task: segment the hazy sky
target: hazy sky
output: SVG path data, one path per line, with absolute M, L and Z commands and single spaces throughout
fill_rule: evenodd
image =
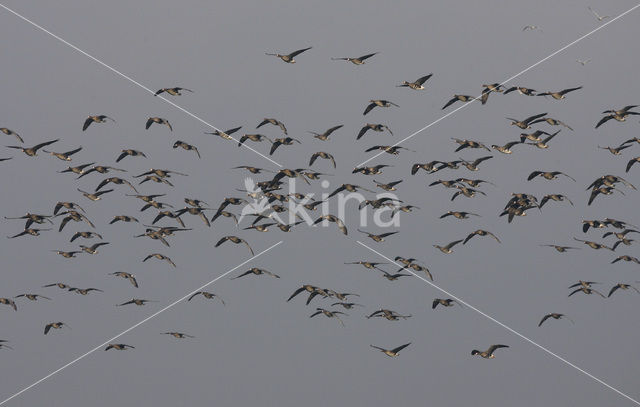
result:
M 175 187 L 147 182 L 138 188 L 142 194 L 168 194 L 159 199 L 181 209 L 184 197 L 200 198 L 215 208 L 227 196 L 242 197 L 246 172 L 229 168 L 246 164 L 277 171 L 276 165 L 234 143 L 203 134 L 209 127 L 0 8 L 3 65 L 0 125 L 17 131 L 29 146 L 60 137 L 50 150 L 61 152 L 84 146 L 69 165 L 92 162 L 124 168 L 127 172 L 82 177 L 56 173 L 68 165 L 41 151 L 35 159 L 5 148 L 0 157 L 15 157 L 0 164 L 2 216 L 52 212 L 56 201 L 79 202 L 107 242 L 98 255 L 64 259 L 49 250 L 71 250 L 95 240 L 68 242 L 75 231 L 90 230 L 86 224 L 71 222 L 58 234 L 59 217 L 52 231 L 5 241 L 0 250 L 3 261 L 2 298 L 29 291 L 51 297 L 53 301 L 17 299 L 18 312 L 0 304 L 1 335 L 15 350 L 2 349 L 1 401 L 249 258 L 247 248 L 230 244 L 212 248 L 222 236 L 235 234 L 246 239 L 257 253 L 282 240 L 283 244 L 230 274 L 229 278 L 255 265 L 282 277 L 248 276 L 231 282 L 227 276 L 208 288 L 227 303 L 198 298 L 179 304 L 115 341 L 137 347 L 124 352 L 99 350 L 7 403 L 11 406 L 183 405 L 209 403 L 220 405 L 407 405 L 427 402 L 434 405 L 633 405 L 633 403 L 466 307 L 431 310 L 431 300 L 446 295 L 412 276 L 389 282 L 379 273 L 343 263 L 356 260 L 385 261 L 355 242 L 359 239 L 387 256 L 415 257 L 430 268 L 438 285 L 637 400 L 640 396 L 638 353 L 640 294 L 620 290 L 609 299 L 579 294 L 567 299 L 567 287 L 580 279 L 602 282 L 597 288 L 607 292 L 615 283 L 640 280 L 636 263 L 610 262 L 621 254 L 639 255 L 636 244 L 618 247 L 615 253 L 591 250 L 572 237 L 613 244 L 614 238 L 601 239 L 605 230 L 581 232 L 581 220 L 611 217 L 639 226 L 637 192 L 626 187 L 587 206 L 587 185 L 603 174 L 617 174 L 638 185 L 640 165 L 625 174 L 626 161 L 639 155 L 637 143 L 616 157 L 597 146 L 613 146 L 638 135 L 638 116 L 593 129 L 603 110 L 638 103 L 636 82 L 639 60 L 631 39 L 639 36 L 638 9 L 517 78 L 511 83 L 543 91 L 584 86 L 561 101 L 539 97 L 492 94 L 485 107 L 476 102 L 407 141 L 399 156 L 382 155 L 370 163 L 394 165 L 375 177 L 350 173 L 354 166 L 373 155 L 363 151 L 371 146 L 391 144 L 433 122 L 459 105 L 440 110 L 453 94 L 479 95 L 482 84 L 503 81 L 602 24 L 586 8 L 614 17 L 636 5 L 633 1 L 590 3 L 579 1 L 388 2 L 378 1 L 319 2 L 91 1 L 26 2 L 9 0 L 2 3 L 151 89 L 179 86 L 195 90 L 170 100 L 221 129 L 243 126 L 239 134 L 260 132 L 270 137 L 281 137 L 278 127 L 255 128 L 265 116 L 279 118 L 302 144 L 280 147 L 272 158 L 287 168 L 305 168 L 312 153 L 323 150 L 334 155 L 339 167 L 318 159 L 312 169 L 329 174 L 330 188 L 297 184 L 299 192 L 328 192 L 346 181 L 375 190 L 373 181 L 405 180 L 397 187 L 400 199 L 421 209 L 401 216 L 400 233 L 379 244 L 358 233 L 357 202 L 348 204 L 346 237 L 336 229 L 301 226 L 290 233 L 242 231 L 225 217 L 207 228 L 198 217 L 183 216 L 190 230 L 169 239 L 171 247 L 135 235 L 145 232 L 142 224 L 108 222 L 116 215 L 131 215 L 148 225 L 156 211 L 138 212 L 142 204 L 125 185 L 94 203 L 84 198 L 75 188 L 90 190 L 109 175 L 130 179 L 154 166 L 190 174 L 169 178 Z M 474 139 L 490 145 L 516 140 L 521 132 L 504 117 L 522 118 L 544 112 L 571 125 L 552 140 L 547 151 L 518 144 L 511 156 L 469 149 L 456 153 L 452 137 Z M 307 307 L 302 294 L 287 304 L 287 297 L 304 283 L 359 294 L 360 307 L 346 311 L 345 326 L 322 316 L 308 319 L 317 306 L 328 308 L 334 299 L 316 299 Z M 510 223 L 498 215 L 513 192 L 566 194 L 576 206 L 553 202 Z M 475 174 L 464 169 L 410 175 L 411 164 L 492 155 Z M 434 179 L 481 178 L 496 184 L 479 187 L 487 196 L 450 200 L 453 190 L 428 186 Z M 431 246 L 463 238 L 480 227 L 496 234 L 502 242 L 477 237 L 447 256 Z M 577 180 L 525 180 L 533 170 L 561 170 Z M 413 317 L 396 322 L 364 317 L 382 306 Z M 40 286 L 55 282 L 104 290 L 84 296 Z M 497 343 L 507 344 L 492 361 L 470 356 L 470 352 Z M 385 123 L 395 134 L 371 132 L 356 142 L 357 131 L 366 123 Z M 82 123 L 89 114 L 107 114 L 118 123 L 95 124 L 82 133 Z M 433 72 L 421 93 L 395 86 Z M 401 106 L 362 113 L 369 99 L 387 99 Z M 313 46 L 288 65 L 264 52 L 286 53 Z M 438 217 L 449 210 L 466 210 L 482 216 L 463 221 Z M 379 51 L 361 67 L 330 58 L 362 55 Z M 391 348 L 412 342 L 397 358 L 388 358 L 368 345 Z M 149 158 L 129 157 L 115 165 L 115 159 L 124 147 L 142 150 Z M 22 221 L 2 220 L 2 233 L 8 237 L 22 231 Z M 307 131 L 319 132 L 343 123 L 327 143 L 313 138 Z M 163 252 L 177 264 L 176 270 L 160 260 L 141 261 L 147 253 Z M 120 270 L 136 274 L 140 288 L 107 274 Z M 537 327 L 540 317 L 551 312 L 565 313 L 576 322 L 550 320 Z M 143 129 L 148 116 L 167 117 L 174 130 L 158 125 Z M 563 254 L 538 246 L 547 242 L 582 248 Z M 171 148 L 176 139 L 196 145 L 202 155 Z M 144 306 L 114 307 L 132 297 L 156 300 Z M 71 327 L 41 335 L 46 323 L 62 320 Z M 179 341 L 160 332 L 181 331 L 196 337 Z M 1 134 L 4 145 L 17 145 L 15 138 Z M 268 142 L 250 145 L 268 154 Z M 543 30 L 521 31 L 529 23 Z M 583 67 L 576 60 L 592 60 Z

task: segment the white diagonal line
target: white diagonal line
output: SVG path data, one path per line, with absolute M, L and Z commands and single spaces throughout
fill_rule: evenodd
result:
M 26 387 L 0 402 L 0 406 L 6 403 L 58 373 L 67 368 L 117 339 L 160 314 L 176 305 L 190 296 L 214 283 L 225 276 L 269 251 L 282 243 L 284 241 L 279 241 L 279 242 L 262 251 L 215 278 L 207 283 L 178 299 L 132 326 L 85 353 L 81 355 Z
M 494 318 L 445 290 L 409 269 L 386 256 L 365 244 L 359 241 L 356 242 L 362 246 L 390 262 L 402 268 L 421 280 L 425 282 L 448 296 L 452 298 L 500 326 L 561 361 L 622 396 L 627 399 L 640 406 L 640 402 L 591 374 L 555 353 Z
M 640 3 L 605 23 L 599 26 L 593 30 L 564 46 L 540 60 L 507 79 L 500 84 L 502 86 L 532 69 L 560 53 L 610 24 L 631 12 L 640 7 Z M 391 147 L 396 146 L 412 138 L 418 134 L 431 127 L 462 109 L 463 109 L 477 100 L 482 94 L 477 97 L 439 118 L 392 145 Z M 386 151 L 382 151 L 356 166 L 360 167 L 384 153 Z
M 80 53 L 96 62 L 109 70 L 148 92 L 155 96 L 154 91 L 104 62 L 81 49 L 55 34 L 13 10 L 1 3 L 0 2 L 0 7 L 33 26 Z M 217 131 L 222 132 L 221 130 L 203 119 L 164 97 L 159 95 L 157 97 L 176 108 L 209 127 L 210 127 Z M 282 167 L 282 165 L 246 144 L 242 143 L 243 146 L 264 158 L 279 167 Z M 229 136 L 233 141 L 238 142 L 235 138 Z

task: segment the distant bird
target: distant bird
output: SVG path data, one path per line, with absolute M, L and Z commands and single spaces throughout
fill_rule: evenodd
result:
M 336 223 L 336 224 L 341 232 L 345 235 L 347 235 L 347 229 L 343 221 L 336 216 L 329 214 L 321 216 L 312 224 L 315 225 L 325 220 L 326 220 L 330 222 Z
M 549 313 L 551 314 L 546 314 L 541 320 L 538 325 L 540 327 L 547 319 L 552 318 L 557 320 L 562 318 L 566 318 L 567 319 L 573 323 L 573 322 L 570 318 L 563 314 L 557 313 Z
M 84 131 L 93 123 L 105 123 L 107 118 L 115 123 L 115 120 L 105 115 L 97 115 L 95 116 L 88 116 L 86 120 L 84 121 L 82 130 Z
M 355 303 L 347 302 L 335 302 L 337 303 L 332 303 L 331 306 L 335 306 L 339 305 L 343 307 L 345 309 L 351 309 L 356 306 L 364 307 L 363 306 L 363 305 Z
M 403 180 L 393 181 L 395 182 L 383 183 L 379 182 L 375 180 L 372 181 L 376 184 L 376 186 L 386 191 L 395 191 L 397 190 L 395 186 L 402 182 L 403 182 Z
M 584 66 L 592 60 L 590 59 L 583 60 L 577 59 L 576 62 L 582 64 L 580 65 Z
M 41 143 L 29 148 L 25 147 L 17 146 L 6 146 L 7 148 L 18 149 L 20 150 L 28 156 L 32 157 L 37 156 L 37 151 L 41 148 L 59 141 L 59 139 L 54 139 L 56 140 L 53 140 Z
M 142 306 L 146 304 L 148 302 L 157 302 L 155 301 L 143 299 L 132 298 L 132 299 L 123 303 L 116 305 L 117 306 L 126 306 L 124 305 L 134 304 L 138 306 Z
M 582 292 L 589 295 L 594 293 L 599 295 L 603 298 L 605 298 L 605 296 L 601 293 L 595 289 L 590 287 L 580 286 L 580 287 L 570 293 L 568 296 L 569 297 L 573 295 L 578 292 Z
M 247 242 L 243 239 L 236 236 L 226 236 L 222 238 L 215 244 L 214 248 L 215 247 L 218 247 L 227 241 L 231 241 L 233 243 L 237 244 L 244 243 L 249 250 L 252 256 L 254 256 L 254 253 L 252 249 Z
M 432 73 L 429 74 L 419 78 L 413 82 L 403 81 L 401 85 L 397 85 L 397 87 L 407 87 L 414 90 L 421 90 L 425 89 L 423 85 L 426 81 L 430 79 L 433 75 Z
M 499 239 L 492 233 L 485 230 L 479 229 L 471 233 L 464 239 L 463 244 L 466 244 L 469 240 L 475 236 L 490 236 L 494 238 L 498 243 L 501 243 Z
M 172 127 L 168 120 L 160 117 L 149 117 L 146 123 L 145 128 L 148 130 L 153 123 L 161 124 L 166 125 L 172 132 Z
M 398 356 L 399 352 L 411 344 L 411 342 L 405 344 L 389 350 L 379 347 L 372 345 L 370 345 L 372 348 L 377 349 L 386 355 L 390 357 L 394 357 Z
M 371 100 L 369 101 L 370 103 L 366 108 L 363 113 L 363 115 L 365 115 L 370 112 L 370 111 L 376 107 L 389 107 L 394 106 L 399 107 L 398 105 L 394 103 L 387 100 L 381 100 Z
M 460 95 L 456 94 L 442 107 L 441 111 L 445 109 L 456 102 L 460 101 L 463 102 L 467 103 L 472 101 L 475 100 L 475 97 L 467 95 Z
M 215 135 L 227 140 L 235 140 L 230 135 L 236 132 L 242 128 L 242 126 L 238 127 L 234 128 L 223 131 L 217 129 L 213 132 L 205 132 L 205 134 Z
M 112 275 L 128 279 L 131 284 L 135 287 L 138 288 L 138 283 L 134 275 L 126 272 L 118 271 L 116 272 L 110 273 L 110 275 Z
M 82 175 L 85 168 L 91 165 L 95 164 L 95 162 L 91 162 L 93 163 L 89 163 L 76 166 L 71 166 L 67 167 L 67 169 L 60 171 L 57 172 L 59 173 L 64 173 L 71 172 L 75 174 Z
M 484 161 L 485 161 L 494 157 L 492 156 L 486 156 L 477 159 L 471 162 L 461 159 L 460 159 L 462 164 L 469 170 L 472 171 L 478 171 L 478 165 Z
M 396 321 L 400 319 L 406 319 L 411 317 L 411 315 L 402 315 L 392 310 L 386 309 L 382 309 L 375 311 L 365 318 L 369 319 L 373 317 L 381 317 L 386 319 L 390 321 Z
M 640 156 L 633 158 L 632 159 L 628 161 L 625 172 L 627 172 L 628 173 L 633 165 L 637 162 L 639 162 L 640 164 Z
M 514 91 L 518 91 L 519 94 L 529 96 L 535 96 L 536 92 L 536 90 L 524 87 L 514 86 L 504 91 L 505 95 Z
M 530 125 L 537 121 L 539 119 L 546 115 L 548 113 L 540 113 L 542 114 L 537 114 L 526 118 L 522 120 L 521 121 L 516 119 L 510 118 L 505 118 L 512 121 L 511 125 L 514 125 L 522 129 L 528 129 L 532 127 Z M 508 90 L 503 93 L 508 93 Z
M 335 58 L 333 57 L 330 59 L 335 60 L 344 60 L 352 63 L 355 65 L 361 65 L 365 64 L 365 60 L 379 53 L 377 52 L 369 54 L 368 54 L 358 57 L 347 57 Z
M 162 254 L 158 253 L 153 253 L 148 255 L 141 261 L 145 262 L 151 258 L 154 258 L 165 261 L 175 268 L 176 266 L 174 262 L 168 257 Z
M 273 155 L 273 154 L 279 146 L 284 145 L 293 145 L 294 141 L 300 144 L 302 143 L 298 140 L 294 138 L 290 137 L 286 137 L 284 138 L 277 138 L 272 142 L 272 146 L 270 150 L 269 155 Z
M 113 171 L 126 172 L 126 170 L 108 166 L 97 165 L 86 171 L 82 171 L 82 173 L 76 178 L 79 179 L 93 172 L 97 172 L 101 174 L 105 174 L 111 172 L 109 171 Z
M 610 18 L 610 16 L 606 15 L 605 16 L 601 16 L 589 6 L 588 5 L 588 10 L 595 16 L 598 21 L 602 21 L 608 18 Z
M 75 258 L 75 255 L 83 252 L 81 251 L 65 251 L 55 250 L 51 250 L 51 251 L 56 253 L 56 254 L 60 255 L 65 258 Z
M 27 293 L 23 294 L 21 294 L 14 297 L 15 298 L 19 298 L 23 297 L 28 299 L 32 301 L 37 301 L 39 297 L 40 298 L 43 298 L 49 300 L 51 300 L 51 298 L 37 294 Z
M 276 278 L 280 278 L 279 276 L 269 271 L 259 268 L 254 267 L 237 276 L 230 279 L 237 279 L 247 275 L 253 274 L 254 275 L 267 275 Z
M 278 57 L 279 58 L 283 61 L 287 63 L 291 63 L 292 64 L 296 62 L 294 58 L 296 56 L 312 48 L 313 47 L 310 47 L 302 49 L 290 53 L 285 55 L 277 53 L 265 53 L 266 55 Z
M 317 158 L 321 158 L 330 160 L 334 167 L 335 169 L 336 167 L 336 163 L 334 158 L 331 154 L 324 152 L 315 152 L 311 157 L 309 162 L 309 166 L 313 165 Z
M 393 235 L 400 232 L 398 232 L 398 231 L 379 234 L 374 234 L 357 229 L 360 233 L 367 234 L 369 238 L 370 238 L 376 242 L 383 242 L 385 237 Z
M 70 329 L 68 325 L 63 322 L 51 322 L 53 323 L 46 324 L 44 330 L 44 335 L 47 335 L 49 331 L 53 328 L 54 329 L 60 329 L 64 326 L 65 326 Z
M 124 344 L 108 344 L 108 345 L 105 349 L 105 351 L 107 351 L 111 349 L 121 350 L 125 350 L 128 348 L 134 349 L 135 347 L 130 345 Z
M 637 258 L 632 256 L 627 255 L 623 255 L 618 257 L 611 262 L 611 264 L 613 264 L 617 262 L 623 260 L 621 261 L 633 262 L 637 264 L 640 264 L 640 259 Z
M 620 289 L 625 290 L 632 289 L 636 291 L 636 292 L 640 294 L 640 291 L 635 287 L 629 284 L 619 283 L 612 287 L 607 297 L 611 297 L 611 296 L 616 290 Z
M 462 211 L 448 211 L 448 212 L 444 214 L 439 217 L 441 219 L 445 218 L 449 216 L 452 216 L 458 219 L 468 219 L 470 215 L 471 216 L 477 216 L 479 217 L 480 215 L 474 213 Z
M 6 237 L 11 239 L 27 235 L 35 236 L 39 236 L 41 231 L 47 231 L 51 230 L 50 228 L 46 229 L 26 228 L 21 232 L 15 235 Z
M 220 297 L 213 293 L 205 291 L 198 291 L 190 296 L 187 301 L 191 301 L 194 297 L 198 295 L 202 295 L 204 298 L 209 299 L 218 298 L 224 306 L 225 304 L 225 303 Z
M 126 157 L 129 156 L 133 157 L 140 156 L 147 158 L 147 156 L 142 152 L 137 150 L 129 149 L 123 149 L 122 151 L 121 149 L 121 154 L 117 157 L 116 162 L 119 162 Z
M 434 245 L 432 246 L 438 249 L 442 252 L 446 254 L 450 254 L 454 252 L 451 250 L 454 246 L 463 241 L 464 240 L 460 239 L 452 242 L 444 246 Z
M 195 146 L 189 144 L 183 141 L 178 140 L 173 144 L 173 148 L 175 149 L 179 147 L 185 149 L 183 150 L 191 151 L 195 151 L 198 156 L 198 158 L 202 158 L 198 150 Z
M 573 202 L 568 198 L 564 195 L 560 194 L 550 194 L 543 196 L 543 197 L 540 202 L 539 208 L 541 209 L 545 204 L 547 202 L 550 200 L 556 201 L 557 202 L 561 202 L 566 200 L 568 202 L 573 206 L 574 206 Z
M 193 91 L 189 89 L 178 87 L 173 87 L 171 88 L 162 88 L 155 92 L 154 96 L 157 96 L 163 93 L 167 93 L 170 95 L 174 96 L 178 96 L 182 95 L 181 91 L 187 91 L 193 93 Z
M 194 338 L 194 336 L 187 334 L 179 332 L 165 332 L 161 334 L 169 335 L 173 336 L 175 338 L 179 339 L 190 338 Z
M 60 201 L 55 204 L 53 215 L 54 214 L 55 216 L 59 211 L 59 210 L 63 208 L 70 209 L 79 209 L 83 212 L 85 212 L 78 204 L 71 202 L 64 202 Z
M 128 181 L 125 179 L 117 177 L 110 177 L 101 181 L 96 188 L 95 191 L 99 190 L 110 183 L 117 185 L 127 185 L 137 193 L 138 192 L 136 188 Z
M 557 100 L 559 100 L 564 99 L 566 94 L 570 92 L 582 89 L 582 85 L 578 87 L 570 88 L 566 89 L 556 92 L 547 92 L 539 93 L 535 96 L 550 96 Z
M 495 358 L 495 355 L 493 354 L 497 349 L 502 348 L 507 348 L 510 346 L 497 344 L 489 347 L 486 351 L 472 350 L 471 355 L 478 355 L 486 359 L 491 359 Z
M 369 152 L 377 150 L 380 150 L 387 153 L 391 155 L 397 155 L 399 154 L 399 150 L 405 150 L 415 152 L 414 150 L 411 150 L 405 147 L 396 145 L 395 146 L 381 145 L 376 145 L 365 150 L 365 152 Z
M 83 288 L 85 289 L 74 287 L 72 287 L 68 289 L 68 290 L 84 296 L 88 295 L 90 292 L 94 291 L 99 292 L 103 292 L 102 290 L 95 288 Z
M 24 141 L 21 136 L 14 131 L 10 129 L 6 128 L 2 127 L 4 128 L 0 128 L 0 131 L 6 135 L 11 135 L 15 136 L 18 140 L 19 142 L 24 143 Z
M 382 132 L 386 130 L 392 135 L 393 135 L 392 131 L 385 125 L 381 124 L 371 124 L 367 123 L 366 125 L 362 127 L 358 134 L 356 139 L 359 140 L 368 130 L 372 130 L 378 132 Z
M 101 199 L 101 195 L 114 191 L 111 189 L 100 191 L 93 193 L 81 190 L 82 189 L 77 188 L 78 191 L 82 193 L 85 197 L 93 201 L 97 201 Z
M 83 146 L 81 146 L 77 148 L 69 151 L 60 153 L 48 151 L 43 149 L 43 153 L 44 152 L 48 153 L 63 161 L 70 161 L 72 160 L 71 155 L 72 155 L 82 150 Z
M 538 148 L 542 149 L 546 149 L 549 147 L 547 143 L 557 135 L 560 133 L 560 130 L 556 132 L 552 134 L 551 134 L 547 137 L 545 139 L 539 140 L 533 143 L 525 143 L 527 144 L 536 146 Z M 521 135 L 521 140 L 524 144 L 524 135 Z
M 456 304 L 463 306 L 456 301 L 457 300 L 451 299 L 445 299 L 435 298 L 432 303 L 432 309 L 434 309 L 439 305 L 441 305 L 445 307 L 451 307 Z
M 316 312 L 315 312 L 308 317 L 312 318 L 317 315 L 322 314 L 327 317 L 330 318 L 334 318 L 339 321 L 342 326 L 344 326 L 344 322 L 342 320 L 339 316 L 340 315 L 348 315 L 344 313 L 339 311 L 333 311 L 327 310 L 323 308 L 316 308 Z
M 97 249 L 101 246 L 111 244 L 108 242 L 99 242 L 89 247 L 80 244 L 80 248 L 85 252 L 89 254 L 95 254 L 99 253 Z
M 600 244 L 596 242 L 578 239 L 574 237 L 574 240 L 581 242 L 582 242 L 591 248 L 596 250 L 603 249 L 607 249 L 612 251 L 616 250 L 603 244 Z
M 546 247 L 550 247 L 554 248 L 557 251 L 561 253 L 564 253 L 568 251 L 566 250 L 577 249 L 575 250 L 580 250 L 580 248 L 572 247 L 568 246 L 564 246 L 549 244 L 543 244 L 539 246 Z
M 522 31 L 523 31 L 532 30 L 530 31 L 538 30 L 543 31 L 539 26 L 535 25 L 527 25 L 523 27 Z
M 15 303 L 12 299 L 6 298 L 0 298 L 0 304 L 8 305 L 12 307 L 15 310 L 13 311 L 17 311 L 17 307 Z
M 533 171 L 527 178 L 528 182 L 534 178 L 539 176 L 543 178 L 548 180 L 552 180 L 557 179 L 557 175 L 563 175 L 572 180 L 575 182 L 576 180 L 568 175 L 560 171 L 552 171 L 548 172 L 544 171 Z
M 280 127 L 280 128 L 286 136 L 288 134 L 287 130 L 284 124 L 280 121 L 274 118 L 264 118 L 262 122 L 257 125 L 256 128 L 260 128 L 262 126 L 266 124 L 272 124 L 272 125 Z
M 246 140 L 250 140 L 256 142 L 260 142 L 264 140 L 268 141 L 273 142 L 272 140 L 265 136 L 261 134 L 245 134 L 239 139 L 238 143 L 238 147 L 242 146 Z

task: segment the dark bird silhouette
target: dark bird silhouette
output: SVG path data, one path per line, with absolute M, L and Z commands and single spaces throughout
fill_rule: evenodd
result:
M 41 148 L 59 141 L 59 139 L 44 142 L 36 145 L 32 147 L 10 146 L 6 146 L 7 148 L 18 149 L 20 150 L 28 156 L 33 157 L 33 156 L 37 156 L 37 151 Z
M 178 96 L 182 95 L 181 91 L 187 91 L 193 93 L 193 91 L 189 89 L 180 87 L 173 87 L 171 88 L 162 88 L 155 92 L 154 96 L 157 96 L 163 93 L 167 93 L 170 95 L 174 96 Z
M 495 355 L 493 354 L 496 349 L 503 348 L 507 348 L 510 346 L 497 344 L 489 347 L 486 351 L 472 350 L 471 355 L 478 355 L 482 357 L 487 359 L 491 359 L 495 358 Z
M 372 345 L 370 345 L 372 348 L 377 349 L 386 355 L 390 357 L 394 357 L 398 356 L 399 352 L 411 344 L 411 342 L 405 344 L 392 349 L 387 349 Z
M 285 55 L 277 53 L 265 53 L 266 55 L 278 57 L 279 58 L 283 61 L 287 63 L 291 63 L 292 64 L 296 62 L 294 58 L 296 56 L 312 48 L 313 47 L 307 47 L 309 48 L 300 49 Z
M 205 291 L 198 291 L 190 296 L 187 301 L 191 301 L 194 297 L 198 295 L 202 295 L 204 298 L 209 299 L 218 298 L 224 306 L 225 304 L 225 303 L 220 297 L 213 293 Z
M 121 154 L 117 157 L 116 162 L 120 162 L 123 159 L 128 156 L 134 157 L 137 156 L 141 156 L 147 158 L 147 156 L 142 152 L 137 150 L 129 149 L 123 149 L 122 151 L 121 149 Z
M 242 243 L 246 245 L 246 246 L 249 250 L 252 256 L 254 256 L 254 253 L 252 249 L 247 242 L 243 239 L 236 236 L 226 236 L 222 238 L 215 244 L 214 248 L 215 247 L 218 247 L 227 241 L 231 241 L 233 243 L 238 244 Z
M 93 123 L 105 123 L 107 118 L 115 123 L 115 120 L 105 115 L 97 115 L 95 116 L 88 116 L 86 120 L 84 121 L 82 130 L 84 131 Z
M 179 147 L 182 148 L 187 151 L 195 151 L 198 157 L 198 158 L 202 158 L 198 150 L 195 146 L 189 144 L 183 141 L 178 140 L 173 144 L 173 148 L 175 149 Z
M 362 127 L 358 134 L 356 139 L 359 140 L 368 130 L 372 130 L 378 132 L 382 132 L 386 130 L 392 135 L 393 135 L 392 131 L 386 125 L 380 124 L 371 124 L 367 123 L 366 125 Z
M 172 131 L 172 127 L 168 120 L 160 117 L 149 117 L 144 128 L 148 130 L 153 123 L 155 123 L 165 125 Z
M 475 97 L 467 95 L 462 95 L 456 94 L 442 107 L 441 111 L 458 101 L 467 103 L 472 101 L 475 100 Z
M 366 108 L 363 113 L 363 115 L 365 115 L 370 112 L 373 108 L 378 107 L 389 107 L 394 106 L 399 107 L 398 105 L 394 103 L 387 100 L 369 100 L 370 103 Z

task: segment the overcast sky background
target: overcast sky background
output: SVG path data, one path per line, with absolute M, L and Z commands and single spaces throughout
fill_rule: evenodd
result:
M 2 216 L 52 212 L 56 201 L 67 200 L 79 203 L 107 242 L 98 255 L 64 259 L 49 250 L 71 250 L 96 240 L 68 242 L 73 233 L 89 227 L 71 222 L 60 234 L 56 231 L 5 241 L 0 247 L 3 266 L 1 298 L 32 291 L 53 298 L 53 302 L 17 300 L 18 312 L 0 305 L 1 335 L 15 350 L 1 349 L 0 400 L 7 397 L 249 258 L 246 248 L 228 243 L 214 250 L 213 244 L 224 235 L 235 234 L 246 239 L 257 253 L 284 239 L 284 243 L 231 274 L 236 275 L 255 265 L 283 277 L 251 276 L 232 281 L 225 277 L 209 288 L 228 304 L 198 298 L 178 305 L 115 341 L 137 347 L 125 352 L 99 350 L 6 404 L 12 406 L 188 405 L 214 402 L 221 405 L 405 405 L 428 402 L 434 405 L 630 405 L 634 404 L 466 307 L 431 310 L 431 300 L 445 295 L 414 277 L 392 282 L 347 261 L 385 261 L 355 242 L 361 240 L 387 256 L 416 257 L 434 273 L 435 283 L 634 398 L 640 397 L 638 382 L 639 294 L 621 290 L 608 299 L 578 294 L 567 299 L 567 287 L 579 279 L 598 281 L 606 292 L 616 283 L 640 280 L 636 263 L 609 263 L 620 254 L 638 255 L 637 245 L 619 247 L 615 253 L 587 249 L 572 237 L 602 242 L 603 229 L 582 234 L 580 220 L 612 217 L 640 226 L 637 210 L 638 192 L 625 188 L 588 206 L 586 186 L 603 174 L 617 174 L 639 185 L 638 165 L 624 175 L 627 160 L 640 154 L 637 143 L 617 158 L 596 146 L 616 145 L 638 135 L 638 117 L 593 129 L 603 110 L 637 103 L 638 56 L 632 39 L 640 35 L 636 10 L 511 82 L 541 91 L 585 86 L 564 100 L 492 94 L 487 105 L 472 104 L 406 142 L 400 156 L 382 155 L 371 162 L 394 165 L 375 177 L 350 174 L 354 166 L 370 157 L 365 148 L 398 141 L 458 106 L 440 110 L 454 93 L 478 95 L 482 84 L 503 81 L 600 25 L 586 6 L 613 17 L 636 5 L 633 1 L 590 3 L 582 1 L 385 2 L 381 1 L 312 2 L 98 1 L 63 0 L 55 2 L 4 1 L 6 5 L 151 89 L 179 86 L 196 91 L 170 100 L 221 129 L 243 126 L 242 132 L 281 137 L 277 127 L 254 128 L 265 117 L 278 117 L 303 144 L 279 148 L 272 157 L 286 168 L 305 168 L 313 151 L 333 153 L 339 168 L 319 159 L 312 169 L 332 174 L 330 191 L 345 181 L 374 189 L 373 181 L 404 180 L 397 191 L 402 201 L 422 208 L 401 216 L 400 233 L 379 244 L 358 233 L 357 203 L 351 201 L 346 220 L 350 235 L 344 236 L 335 228 L 298 227 L 292 233 L 241 231 L 224 217 L 208 228 L 197 217 L 183 216 L 192 231 L 170 238 L 171 248 L 149 239 L 132 239 L 145 228 L 135 223 L 108 224 L 114 215 L 127 214 L 151 223 L 156 211 L 138 212 L 142 204 L 125 185 L 95 202 L 87 201 L 75 188 L 91 189 L 109 175 L 131 178 L 154 166 L 190 174 L 170 178 L 175 188 L 149 182 L 138 188 L 142 194 L 167 193 L 161 200 L 180 208 L 184 197 L 200 198 L 215 207 L 227 196 L 241 197 L 245 172 L 229 168 L 243 164 L 278 170 L 271 162 L 236 144 L 202 133 L 211 129 L 4 10 L 0 10 L 3 65 L 0 125 L 17 131 L 29 146 L 60 137 L 50 150 L 66 151 L 83 146 L 70 165 L 91 162 L 125 168 L 128 173 L 91 174 L 76 182 L 74 175 L 56 173 L 68 165 L 41 151 L 35 159 L 6 148 L 0 157 L 15 157 L 0 164 Z M 495 152 L 476 174 L 463 169 L 410 176 L 411 163 L 485 156 L 486 151 L 468 149 L 456 154 L 452 137 L 474 139 L 490 145 L 516 140 L 520 132 L 504 116 L 520 118 L 544 112 L 573 126 L 574 132 L 563 129 L 546 150 L 517 145 L 511 157 Z M 362 295 L 354 301 L 366 306 L 346 311 L 345 326 L 325 317 L 307 318 L 319 306 L 328 307 L 334 299 L 316 299 L 305 307 L 303 294 L 286 304 L 287 296 L 304 283 Z M 552 202 L 510 223 L 497 216 L 513 192 L 566 194 L 576 205 Z M 427 186 L 432 180 L 463 177 L 491 180 L 480 188 L 488 196 L 450 201 L 453 190 Z M 494 232 L 503 242 L 477 237 L 445 256 L 431 246 L 462 238 L 480 227 Z M 525 181 L 532 170 L 560 170 L 577 179 Z M 413 317 L 395 322 L 363 317 L 382 306 Z M 40 286 L 55 282 L 105 290 L 85 296 Z M 510 345 L 490 361 L 470 356 L 470 351 L 498 343 Z M 356 142 L 357 131 L 366 123 L 386 123 L 396 136 L 371 132 Z M 430 73 L 434 74 L 421 93 L 394 86 Z M 286 64 L 264 52 L 286 53 L 313 45 L 313 49 L 296 57 L 297 64 Z M 463 221 L 437 218 L 448 210 L 467 210 L 483 216 Z M 370 99 L 389 99 L 400 106 L 361 114 Z M 88 114 L 106 114 L 118 121 L 80 129 Z M 380 52 L 361 67 L 329 58 L 361 55 Z M 368 345 L 392 348 L 408 342 L 413 344 L 391 360 Z M 344 123 L 328 143 L 315 139 L 306 131 L 320 131 Z M 114 164 L 121 148 L 141 149 L 149 158 L 131 157 Z M 539 318 L 550 312 L 565 313 L 576 322 L 550 320 L 538 329 Z M 22 231 L 22 221 L 2 220 L 2 234 L 9 236 Z M 148 116 L 167 117 L 175 131 L 156 125 L 143 129 Z M 141 288 L 107 274 L 119 270 L 135 273 Z M 152 252 L 166 253 L 178 266 L 175 270 L 160 260 L 140 261 Z M 537 246 L 547 242 L 582 248 L 565 254 Z M 46 323 L 63 320 L 72 327 L 41 335 Z M 203 156 L 171 147 L 177 139 L 196 145 Z M 113 307 L 133 297 L 159 301 L 143 306 Z M 181 331 L 196 337 L 179 341 L 160 332 Z M 299 192 L 324 192 L 317 180 L 311 187 L 297 183 Z M 3 145 L 16 145 L 16 139 L 1 134 Z M 258 143 L 251 146 L 266 154 L 271 145 Z M 530 23 L 543 30 L 521 32 Z M 592 59 L 584 67 L 575 59 Z

